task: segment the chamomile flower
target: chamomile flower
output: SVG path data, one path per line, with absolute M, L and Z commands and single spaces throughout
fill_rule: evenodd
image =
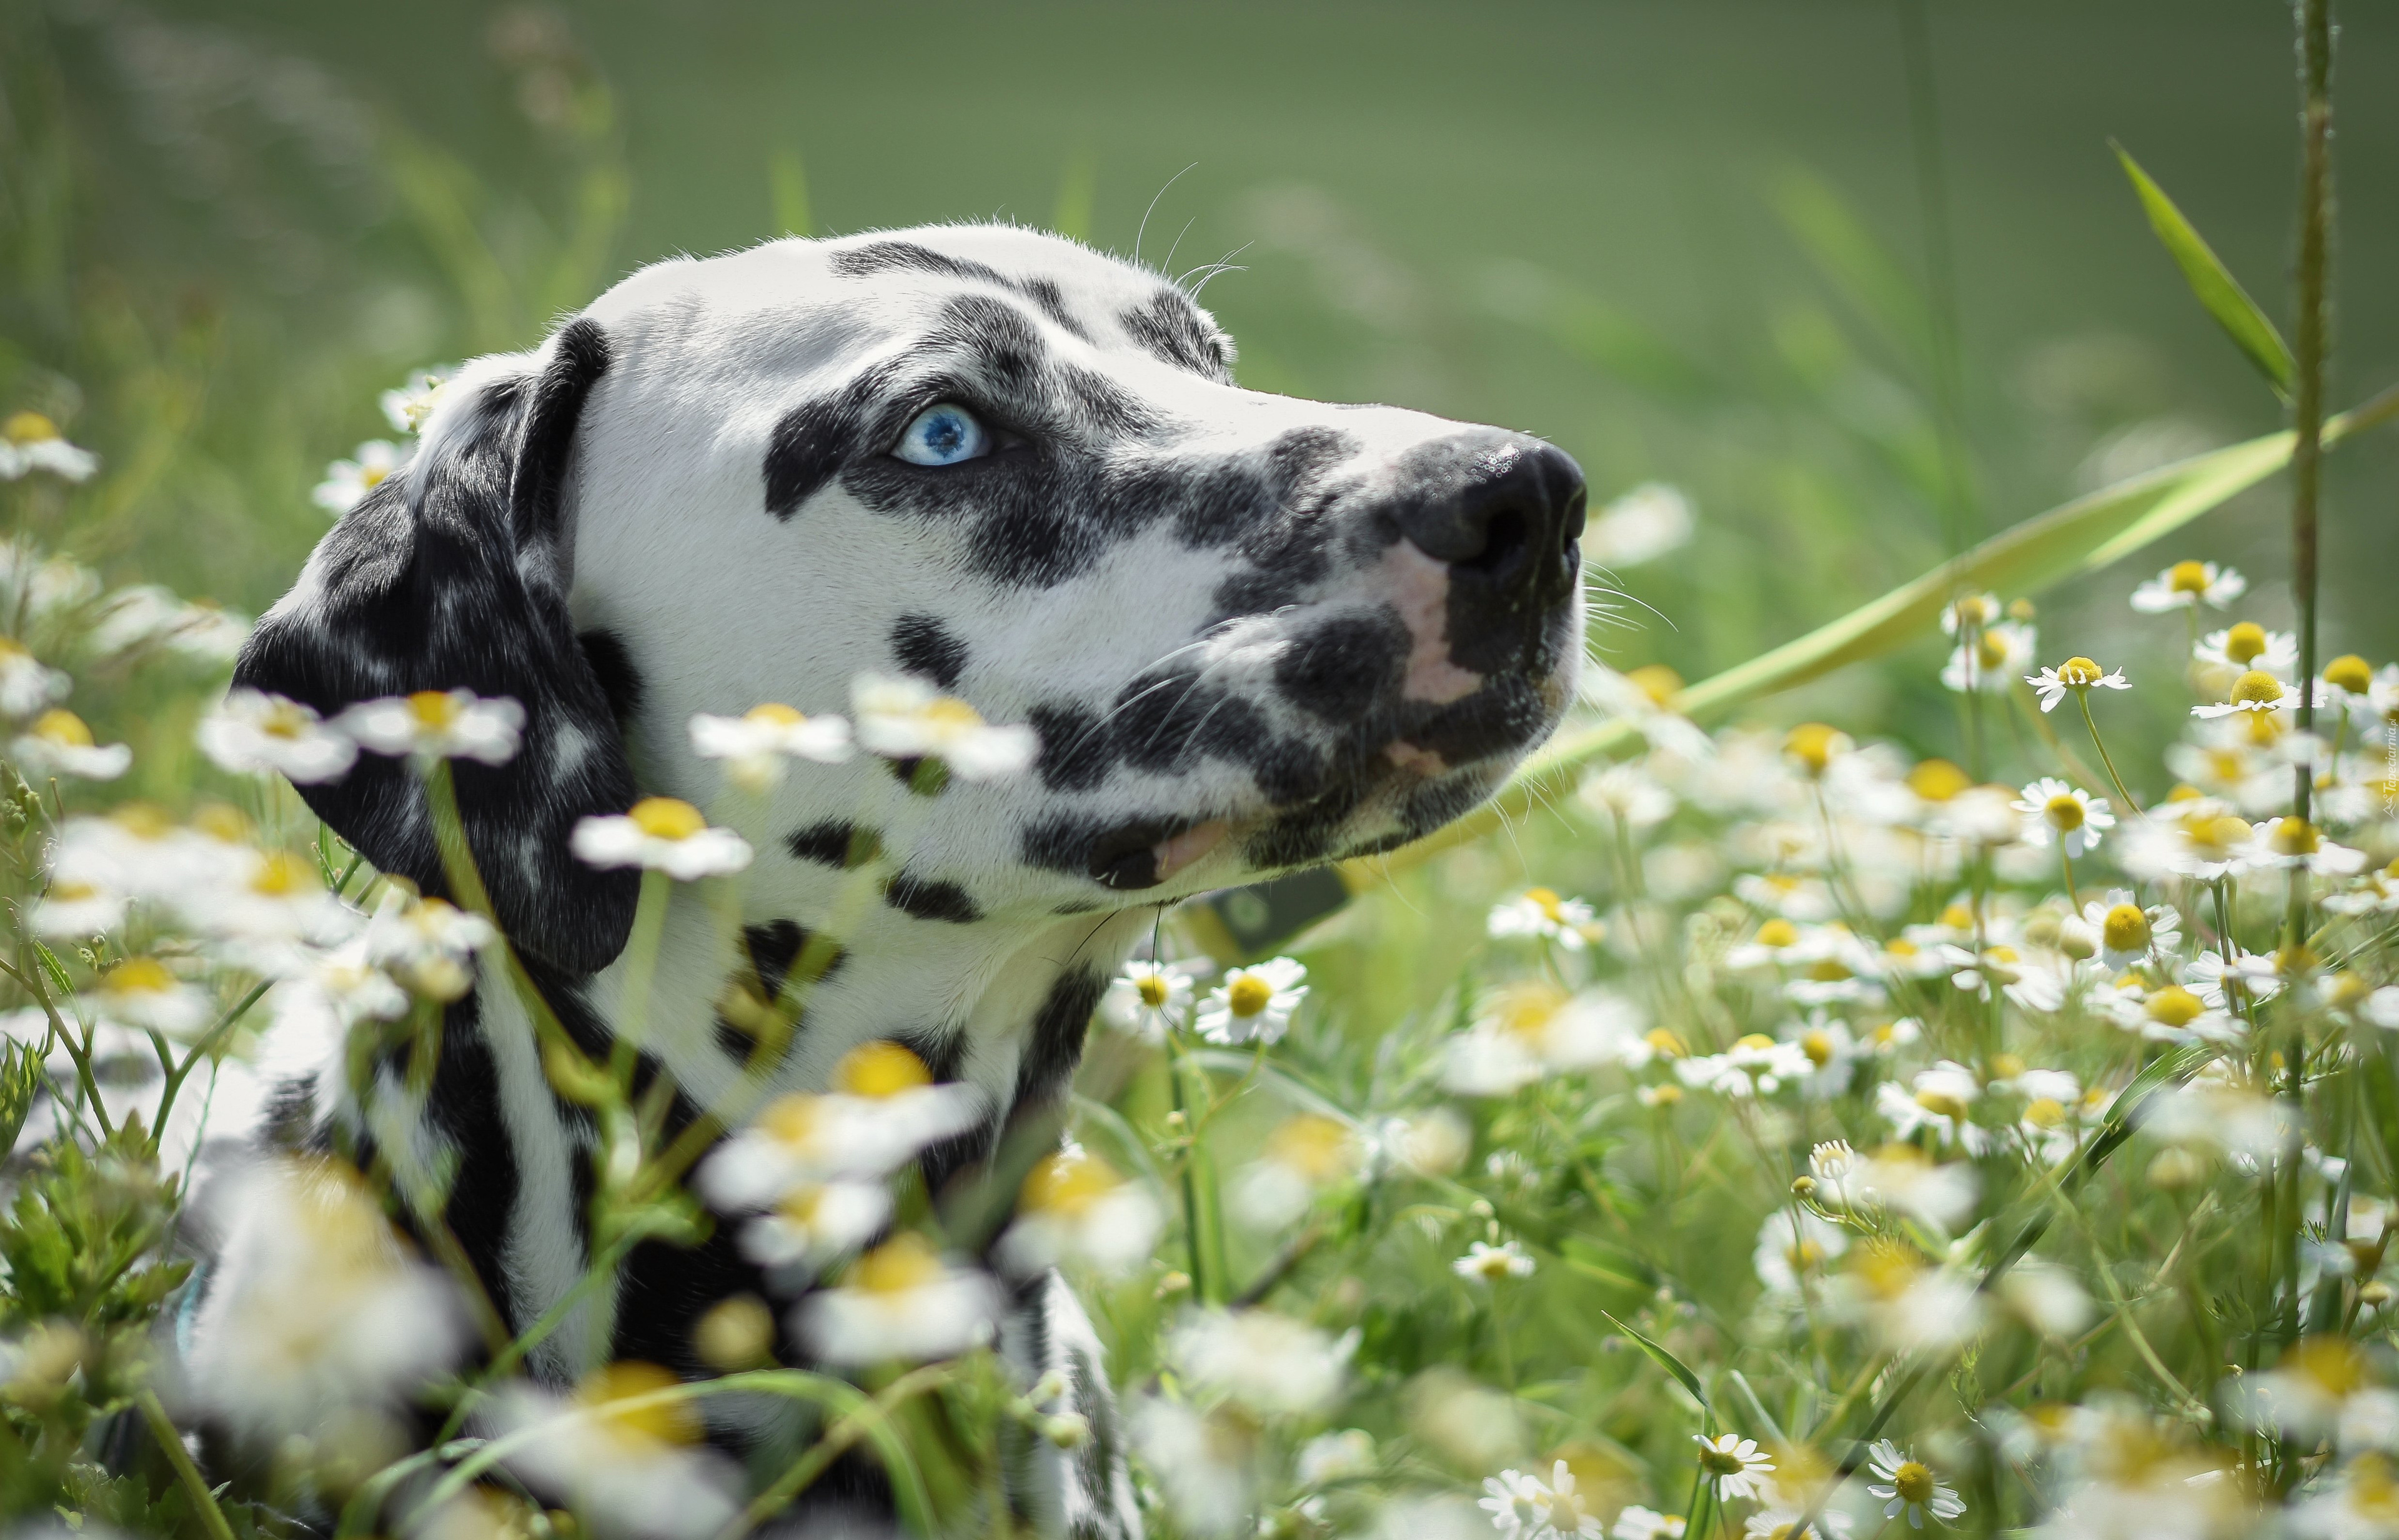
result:
M 463 688 L 446 691 L 424 690 L 403 696 L 382 697 L 350 706 L 335 720 L 364 750 L 389 756 L 415 756 L 426 759 L 466 758 L 496 766 L 515 757 L 526 719 L 522 707 L 510 697 L 481 697 Z
M 2188 966 L 2188 982 L 2206 1006 L 2218 1010 L 2231 1010 L 2245 1003 L 2262 1002 L 2280 991 L 2282 982 L 2273 955 L 2246 952 L 2234 946 L 2228 957 L 2212 949 L 2200 952 Z
M 1962 1515 L 1966 1507 L 1954 1490 L 1939 1482 L 1931 1467 L 1903 1453 L 1891 1440 L 1881 1439 L 1870 1447 L 1870 1470 L 1880 1480 L 1867 1488 L 1872 1496 L 1885 1500 L 1884 1516 L 1888 1520 L 1904 1514 L 1911 1528 L 1921 1529 L 1927 1514 L 1944 1525 Z
M 412 453 L 388 441 L 377 439 L 359 443 L 353 458 L 334 460 L 328 467 L 324 478 L 311 492 L 311 502 L 336 518 L 347 512 L 385 480 L 406 465 Z
M 1106 1275 L 1121 1274 L 1148 1257 L 1163 1224 L 1163 1213 L 1148 1191 L 1078 1144 L 1072 1143 L 1037 1164 L 1021 1187 L 1015 1218 L 994 1252 L 1003 1267 L 1017 1276 L 1030 1276 L 1064 1262 L 1080 1263 Z
M 697 1184 L 701 1196 L 721 1211 L 735 1212 L 769 1207 L 796 1188 L 839 1177 L 883 1178 L 935 1141 L 964 1131 L 985 1113 L 985 1098 L 972 1085 L 934 1081 L 920 1059 L 900 1044 L 879 1040 L 854 1047 L 836 1064 L 829 1091 L 786 1095 L 767 1103 L 750 1125 L 723 1141 L 701 1165 Z
M 2230 1041 L 2239 1036 L 2240 1023 L 2220 1006 L 2212 1007 L 2182 984 L 2168 984 L 2150 991 L 2135 981 L 2095 992 L 2093 1003 L 2121 1029 L 2155 1041 L 2179 1043 L 2195 1040 Z
M 584 1376 L 569 1398 L 520 1382 L 498 1388 L 485 1431 L 506 1437 L 509 1467 L 529 1486 L 583 1515 L 605 1540 L 700 1540 L 718 1532 L 737 1513 L 738 1473 L 724 1456 L 703 1445 L 707 1424 L 690 1400 L 662 1398 L 680 1385 L 676 1374 L 656 1364 L 627 1360 L 606 1364 Z
M 1486 921 L 1486 933 L 1496 939 L 1529 936 L 1553 940 L 1569 951 L 1579 951 L 1586 945 L 1588 930 L 1594 925 L 1595 913 L 1585 900 L 1564 898 L 1547 887 L 1534 887 L 1492 908 Z
M 1689 543 L 1697 524 L 1689 496 L 1675 487 L 1659 482 L 1647 482 L 1621 494 L 1593 515 L 1580 543 L 1587 557 L 1597 566 L 1611 568 L 1630 567 L 1651 561 Z
M 1452 1261 L 1451 1270 L 1460 1277 L 1489 1286 L 1501 1280 L 1529 1277 L 1536 1269 L 1535 1260 L 1525 1253 L 1518 1241 L 1511 1239 L 1497 1246 L 1479 1241 L 1472 1242 L 1467 1254 Z
M 2112 672 L 2103 671 L 2100 665 L 2087 657 L 2076 655 L 2054 667 L 2043 667 L 2038 675 L 2026 677 L 2026 682 L 2033 686 L 2040 697 L 2040 709 L 2047 714 L 2070 692 L 2080 695 L 2093 688 L 2129 689 L 2129 684 L 2121 668 Z
M 1769 1214 L 1761 1225 L 1753 1252 L 1753 1268 L 1769 1294 L 1795 1299 L 1823 1277 L 1826 1264 L 1848 1250 L 1849 1231 L 1796 1204 Z M 1824 1208 L 1835 1208 L 1819 1189 L 1811 1189 L 1810 1197 Z
M 116 963 L 102 975 L 89 995 L 95 1006 L 106 1018 L 120 1024 L 173 1037 L 187 1037 L 198 1032 L 215 1014 L 215 1006 L 209 993 L 178 978 L 163 962 L 150 956 L 135 956 Z
M 454 366 L 443 366 L 413 371 L 400 386 L 382 392 L 378 399 L 382 411 L 395 433 L 413 435 L 420 432 L 440 399 L 444 387 L 456 371 Z
M 1800 1521 L 1807 1516 L 1809 1505 L 1793 1501 L 1778 1488 L 1773 1501 L 1745 1520 L 1742 1540 L 1791 1540 L 1798 1533 Z M 1811 1540 L 1848 1540 L 1855 1522 L 1844 1509 L 1830 1506 L 1815 1515 L 1807 1532 Z
M 2104 962 L 2111 969 L 2121 969 L 2153 953 L 2172 952 L 2179 942 L 2180 914 L 2172 905 L 2140 906 L 2131 892 L 2119 889 L 2110 891 L 2104 899 L 2085 903 L 2081 918 L 2098 939 Z
M 1612 1540 L 1683 1540 L 1687 1533 L 1687 1520 L 1681 1516 L 1666 1515 L 1639 1505 L 1631 1505 L 1620 1511 L 1608 1533 Z
M 989 1276 L 947 1263 L 920 1235 L 904 1231 L 863 1255 L 847 1270 L 839 1285 L 812 1293 L 803 1300 L 794 1319 L 799 1333 L 821 1358 L 848 1367 L 945 1358 L 990 1338 L 1001 1302 L 999 1290 Z
M 2025 787 L 2021 798 L 2012 805 L 2024 817 L 2022 838 L 2031 845 L 2048 845 L 2053 839 L 2069 857 L 2078 857 L 2099 843 L 2104 831 L 2116 823 L 2107 799 L 2094 797 L 2058 777 L 2044 777 Z
M 1184 962 L 1159 962 L 1135 958 L 1108 986 L 1100 1002 L 1100 1014 L 1111 1026 L 1148 1043 L 1163 1042 L 1165 1034 L 1189 1019 L 1195 992 L 1194 965 Z
M 742 1227 L 739 1243 L 743 1255 L 764 1268 L 798 1275 L 793 1281 L 813 1284 L 815 1273 L 872 1239 L 888 1223 L 891 1209 L 890 1190 L 885 1182 L 840 1178 L 793 1186 Z
M 1303 1414 L 1328 1410 L 1338 1398 L 1360 1337 L 1354 1330 L 1337 1339 L 1300 1321 L 1261 1308 L 1211 1309 L 1200 1313 L 1170 1334 L 1165 1356 L 1190 1385 L 1203 1394 L 1223 1396 L 1259 1414 Z
M 1032 764 L 1040 745 L 1029 726 L 990 724 L 965 700 L 940 693 L 930 682 L 913 677 L 888 677 L 869 673 L 860 675 L 851 686 L 857 741 L 871 751 L 894 759 L 939 758 L 953 773 L 967 780 L 995 779 L 1019 773 Z
M 2230 686 L 2225 701 L 2194 706 L 2190 714 L 2200 719 L 2216 719 L 2238 713 L 2279 713 L 2296 710 L 2301 699 L 2299 688 L 2260 669 L 2253 669 L 2240 674 Z M 2313 682 L 2314 702 L 2319 708 L 2329 704 L 2330 691 L 2319 681 Z
M 2133 609 L 2145 614 L 2162 614 L 2176 609 L 2194 609 L 2201 603 L 2222 609 L 2246 590 L 2246 579 L 2236 570 L 2219 567 L 2216 563 L 2187 560 L 2174 564 L 2153 579 L 2137 587 L 2130 599 Z
M 2254 622 L 2244 622 L 2207 634 L 2192 650 L 2196 661 L 2230 670 L 2236 675 L 2251 669 L 2286 676 L 2297 665 L 2298 654 L 2296 633 L 2267 630 Z
M 68 441 L 52 420 L 38 412 L 20 411 L 0 423 L 0 480 L 13 480 L 38 470 L 75 483 L 88 480 L 98 468 L 98 457 Z
M 51 939 L 79 939 L 115 931 L 124 924 L 129 901 L 124 895 L 110 892 L 90 883 L 62 879 L 53 881 L 32 912 L 31 924 L 36 934 Z
M 2285 816 L 2257 827 L 2245 858 L 2254 868 L 2303 869 L 2322 877 L 2351 877 L 2364 870 L 2368 859 L 2363 851 L 2325 840 L 2321 830 L 2305 819 Z
M 367 957 L 419 995 L 444 1002 L 461 998 L 471 984 L 474 955 L 492 943 L 496 934 L 490 922 L 438 898 L 419 898 L 389 889 L 366 928 L 364 941 Z
M 689 723 L 694 750 L 700 758 L 725 761 L 727 775 L 738 785 L 753 793 L 764 792 L 780 781 L 789 760 L 798 758 L 831 764 L 846 761 L 853 751 L 849 723 L 836 715 L 807 716 L 784 704 L 761 704 L 739 718 L 697 713 Z
M 1940 615 L 1940 625 L 1944 635 L 1954 637 L 1961 633 L 1988 628 L 2002 621 L 2005 611 L 1995 592 L 1963 595 L 1944 608 Z
M 1281 1040 L 1293 1015 L 1308 993 L 1305 966 L 1289 957 L 1278 957 L 1252 966 L 1229 969 L 1222 984 L 1211 992 L 1198 1012 L 1194 1027 L 1204 1038 L 1222 1045 L 1240 1045 L 1257 1039 L 1270 1044 Z
M 70 677 L 61 670 L 44 665 L 20 644 L 0 636 L 0 714 L 14 718 L 30 716 L 68 694 L 71 684 Z
M 1944 1060 L 1914 1076 L 1911 1087 L 1904 1088 L 1894 1082 L 1885 1082 L 1877 1088 L 1876 1110 L 1891 1127 L 1894 1140 L 1911 1142 L 1920 1130 L 1931 1129 L 1945 1143 L 1959 1146 L 1970 1154 L 1981 1154 L 1988 1142 L 1987 1131 L 1970 1121 L 1970 1110 L 1982 1094 L 1982 1087 L 1971 1070 L 1954 1061 Z
M 1247 1164 L 1239 1174 L 1230 1195 L 1233 1207 L 1242 1219 L 1264 1230 L 1278 1229 L 1301 1216 L 1321 1192 L 1353 1179 L 1369 1155 L 1356 1128 L 1342 1120 L 1306 1111 L 1284 1120 L 1267 1136 L 1259 1158 Z
M 1728 1431 L 1712 1439 L 1696 1434 L 1690 1436 L 1700 1450 L 1698 1457 L 1702 1479 L 1712 1485 L 1719 1502 L 1755 1498 L 1776 1468 L 1773 1460 L 1760 1449 L 1755 1441 Z
M 144 648 L 156 648 L 203 664 L 220 664 L 236 658 L 251 629 L 247 621 L 213 602 L 183 601 L 168 588 L 156 585 L 138 585 L 114 591 L 102 604 L 85 643 L 96 657 L 117 658 Z
M 1495 1530 L 1512 1540 L 1600 1540 L 1604 1533 L 1601 1520 L 1585 1507 L 1576 1479 L 1565 1461 L 1555 1460 L 1549 1482 L 1511 1468 L 1484 1481 L 1484 1495 L 1476 1505 L 1490 1514 Z
M 2188 804 L 2170 805 L 2135 826 L 2125 842 L 2120 863 L 2129 874 L 2145 881 L 2170 875 L 2211 881 L 2247 871 L 2253 847 L 2253 826 L 2211 799 L 2198 799 Z
M 731 830 L 711 827 L 698 808 L 678 799 L 649 796 L 637 803 L 629 814 L 586 817 L 578 821 L 571 838 L 571 849 L 586 864 L 604 869 L 631 867 L 664 871 L 678 881 L 738 872 L 749 865 L 754 853 L 748 843 Z
M 74 713 L 55 707 L 37 719 L 28 732 L 16 738 L 12 751 L 21 767 L 35 777 L 63 775 L 94 780 L 110 780 L 120 777 L 130 766 L 132 751 L 126 744 L 98 746 L 88 726 Z
M 407 1014 L 411 1002 L 408 992 L 373 962 L 362 939 L 327 952 L 296 955 L 298 962 L 277 985 L 271 999 L 278 1029 L 301 1041 L 338 1041 L 346 1030 L 361 1020 L 394 1020 Z
M 2014 621 L 2001 621 L 1986 626 L 1959 642 L 1940 673 L 1941 682 L 1951 691 L 2004 694 L 2024 672 L 2034 666 L 2038 642 L 2036 628 Z

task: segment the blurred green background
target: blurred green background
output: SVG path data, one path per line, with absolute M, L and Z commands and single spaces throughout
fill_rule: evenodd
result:
M 749 244 L 804 221 L 817 233 L 983 217 L 1063 223 L 1114 250 L 1176 268 L 1233 259 L 1204 297 L 1240 342 L 1244 382 L 1263 389 L 1397 402 L 1543 433 L 1581 457 L 1600 498 L 1656 478 L 1687 489 L 1702 520 L 1693 546 L 1620 577 L 1638 602 L 1601 642 L 1618 667 L 1664 660 L 1693 679 L 1828 618 L 1931 564 L 1948 548 L 2110 479 L 2280 424 L 2279 406 L 2192 301 L 2148 230 L 2107 146 L 2112 135 L 2143 160 L 2274 316 L 2286 317 L 2296 117 L 2286 8 L 2269 0 L 1601 4 L 597 4 L 561 7 L 0 0 L 1 406 L 46 406 L 116 468 L 69 516 L 79 554 L 255 611 L 278 595 L 324 522 L 305 495 L 326 461 L 386 429 L 373 397 L 410 367 L 520 344 L 642 261 Z M 2399 10 L 2352 7 L 2340 43 L 2338 405 L 2399 379 Z M 2385 433 L 2336 457 L 2326 533 L 2326 651 L 2399 652 L 2393 438 Z M 1952 749 L 1932 642 L 1880 669 L 1850 670 L 1778 707 Z M 2126 568 L 2046 600 L 2044 651 L 2174 669 L 2178 628 L 2135 627 Z M 2230 560 L 2258 580 L 2244 615 L 2284 620 L 2281 484 L 2270 482 L 2154 554 Z M 1947 497 L 1936 428 L 1936 313 L 1955 315 L 1969 492 Z M 1954 307 L 1932 291 L 1938 218 L 1954 252 Z

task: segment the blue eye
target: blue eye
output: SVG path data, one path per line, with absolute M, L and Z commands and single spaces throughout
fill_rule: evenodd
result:
M 951 466 L 989 454 L 992 443 L 989 432 L 972 413 L 956 403 L 942 403 L 927 408 L 909 423 L 892 452 L 893 456 L 910 464 L 927 466 Z

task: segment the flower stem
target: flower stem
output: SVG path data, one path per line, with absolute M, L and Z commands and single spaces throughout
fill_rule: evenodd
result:
M 2061 836 L 2058 842 L 2065 886 L 2071 912 L 2080 914 L 2080 907 L 2066 838 Z
M 2080 690 L 2074 693 L 2088 730 L 2113 788 L 2129 812 L 2137 814 L 2142 811 L 2121 779 L 2104 743 L 2088 703 L 2088 690 Z
M 1204 1303 L 1206 1299 L 1200 1212 L 1194 1167 L 1197 1156 L 1197 1131 L 1186 1104 L 1183 1055 L 1176 1029 L 1170 1024 L 1167 1029 L 1168 1066 L 1172 1108 L 1181 1124 L 1186 1142 L 1180 1172 L 1180 1184 L 1184 1211 L 1187 1263 L 1194 1298 Z
M 2302 127 L 2301 182 L 2296 273 L 2297 310 L 2294 339 L 2292 503 L 2293 588 L 2299 637 L 2297 729 L 2312 732 L 2317 649 L 2318 525 L 2324 405 L 2328 344 L 2328 281 L 2334 218 L 2331 180 L 2331 0 L 2303 0 L 2297 8 Z M 2291 871 L 2284 943 L 2296 949 L 2305 938 L 2310 885 L 2304 867 Z M 2294 768 L 2293 817 L 2310 817 L 2312 767 L 2302 763 Z
M 231 1528 L 154 1389 L 143 1389 L 136 1399 L 150 1431 L 175 1471 L 179 1483 L 183 1487 L 203 1529 L 212 1540 L 235 1540 Z

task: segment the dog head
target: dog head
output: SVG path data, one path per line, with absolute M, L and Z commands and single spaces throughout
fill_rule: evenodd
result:
M 661 263 L 628 278 L 532 353 L 479 360 L 448 386 L 413 462 L 346 516 L 251 642 L 238 678 L 329 710 L 368 696 L 459 684 L 527 706 L 525 745 L 508 766 L 459 768 L 460 805 L 503 923 L 536 955 L 589 970 L 621 946 L 634 885 L 575 866 L 565 838 L 577 817 L 624 809 L 639 787 L 700 803 L 761 849 L 751 888 L 779 912 L 826 899 L 860 834 L 886 835 L 892 907 L 935 923 L 1143 905 L 1407 842 L 1475 805 L 1553 726 L 1572 696 L 1583 627 L 1579 555 L 1585 488 L 1573 460 L 1538 439 L 1397 409 L 1308 402 L 1237 387 L 1230 342 L 1181 289 L 1067 240 L 1005 227 L 940 227 Z M 919 797 L 881 761 L 798 767 L 766 797 L 720 794 L 718 767 L 694 755 L 688 721 L 780 701 L 810 713 L 844 711 L 852 680 L 867 673 L 922 675 L 996 722 L 1032 725 L 1041 747 L 1029 771 Z M 399 767 L 371 761 L 310 801 L 380 867 L 436 884 L 429 825 Z

